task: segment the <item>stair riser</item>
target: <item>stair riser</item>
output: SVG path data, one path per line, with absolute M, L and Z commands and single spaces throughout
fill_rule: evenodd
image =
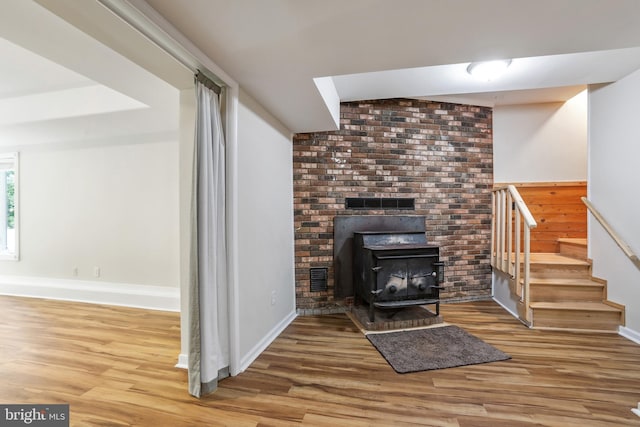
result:
M 601 330 L 618 331 L 618 326 L 622 323 L 620 313 L 612 312 L 601 312 L 591 311 L 569 310 L 539 309 L 533 309 L 533 327 L 546 327 L 593 330 Z
M 584 246 L 580 246 L 572 244 L 560 243 L 560 254 L 579 259 L 586 260 L 587 258 L 587 248 Z
M 598 302 L 603 300 L 603 286 L 567 286 L 555 284 L 530 284 L 530 302 L 561 302 L 568 301 L 591 302 Z
M 572 266 L 548 264 L 532 264 L 530 267 L 530 273 L 531 277 L 544 278 L 544 279 L 555 278 L 589 278 L 590 276 L 589 266 Z
M 517 311 L 519 319 L 528 326 L 532 326 L 529 320 L 531 317 L 524 303 L 518 301 L 517 306 Z

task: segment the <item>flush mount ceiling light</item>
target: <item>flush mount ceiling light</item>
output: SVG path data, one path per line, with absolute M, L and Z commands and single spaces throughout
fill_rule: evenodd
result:
M 505 72 L 511 63 L 511 58 L 506 60 L 498 60 L 479 62 L 471 62 L 467 68 L 467 72 L 474 77 L 484 81 L 490 81 L 496 79 Z

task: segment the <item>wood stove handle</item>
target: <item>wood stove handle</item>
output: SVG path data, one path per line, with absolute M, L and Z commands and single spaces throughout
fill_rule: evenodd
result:
M 375 300 L 379 294 L 383 292 L 383 289 L 374 289 L 376 288 L 370 290 L 370 292 L 372 296 L 374 301 L 376 301 Z M 372 271 L 377 274 L 382 268 L 381 266 L 375 266 L 377 267 L 372 267 Z M 373 282 L 372 283 L 372 287 L 375 286 L 375 281 Z

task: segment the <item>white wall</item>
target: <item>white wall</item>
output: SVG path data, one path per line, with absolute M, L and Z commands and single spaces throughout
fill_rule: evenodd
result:
M 587 181 L 587 92 L 585 91 L 564 103 L 547 103 L 499 106 L 494 108 L 493 115 L 494 183 L 531 182 Z M 508 282 L 502 275 L 494 272 L 493 281 L 493 298 L 513 313 L 517 313 L 517 302 L 510 293 Z
M 178 210 L 178 141 L 132 144 L 120 144 L 114 139 L 113 144 L 83 148 L 46 147 L 24 149 L 20 157 L 20 261 L 0 261 L 0 276 L 22 276 L 110 283 L 122 283 L 177 288 L 179 284 Z M 94 270 L 97 266 L 100 270 L 100 277 L 95 277 Z
M 494 183 L 523 182 L 587 181 L 587 95 L 585 91 L 564 103 L 550 103 L 498 106 L 493 110 Z
M 240 308 L 239 319 L 241 369 L 245 369 L 295 316 L 294 242 L 293 217 L 292 144 L 291 133 L 248 95 L 241 90 L 238 109 L 238 245 L 239 279 L 238 297 Z
M 493 299 L 497 302 L 504 308 L 511 313 L 514 317 L 519 318 L 518 311 L 518 307 L 519 297 L 511 292 L 510 281 L 511 280 L 510 276 L 497 270 L 492 270 L 492 291 Z
M 610 224 L 632 248 L 636 254 L 640 253 L 640 223 L 637 218 L 640 210 L 638 161 L 640 157 L 640 132 L 635 125 L 638 118 L 638 100 L 640 96 L 640 70 L 615 83 L 603 86 L 591 87 L 589 91 L 589 169 L 588 190 L 589 198 Z M 589 216 L 589 255 L 593 260 L 593 274 L 608 281 L 608 299 L 626 306 L 626 332 L 635 331 L 635 339 L 640 339 L 640 272 L 614 243 L 596 220 Z

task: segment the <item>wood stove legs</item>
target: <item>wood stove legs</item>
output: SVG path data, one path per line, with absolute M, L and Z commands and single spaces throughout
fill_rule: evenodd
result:
M 419 306 L 436 304 L 435 315 L 439 317 L 440 307 L 440 303 L 439 299 L 412 300 L 404 301 L 405 302 L 399 301 L 391 303 L 387 302 L 383 302 L 379 304 L 376 303 L 376 298 L 380 292 L 374 293 L 372 290 L 372 297 L 369 303 L 368 314 L 369 321 L 373 323 L 375 320 L 375 311 L 376 305 L 381 309 L 397 309 L 389 318 L 393 317 L 393 315 L 402 309 L 408 307 L 420 305 Z
M 379 294 L 383 292 L 383 289 L 377 289 L 379 290 L 372 289 L 371 292 L 371 298 L 369 304 L 369 310 L 368 314 L 370 322 L 374 322 L 375 318 L 375 303 L 377 298 Z

